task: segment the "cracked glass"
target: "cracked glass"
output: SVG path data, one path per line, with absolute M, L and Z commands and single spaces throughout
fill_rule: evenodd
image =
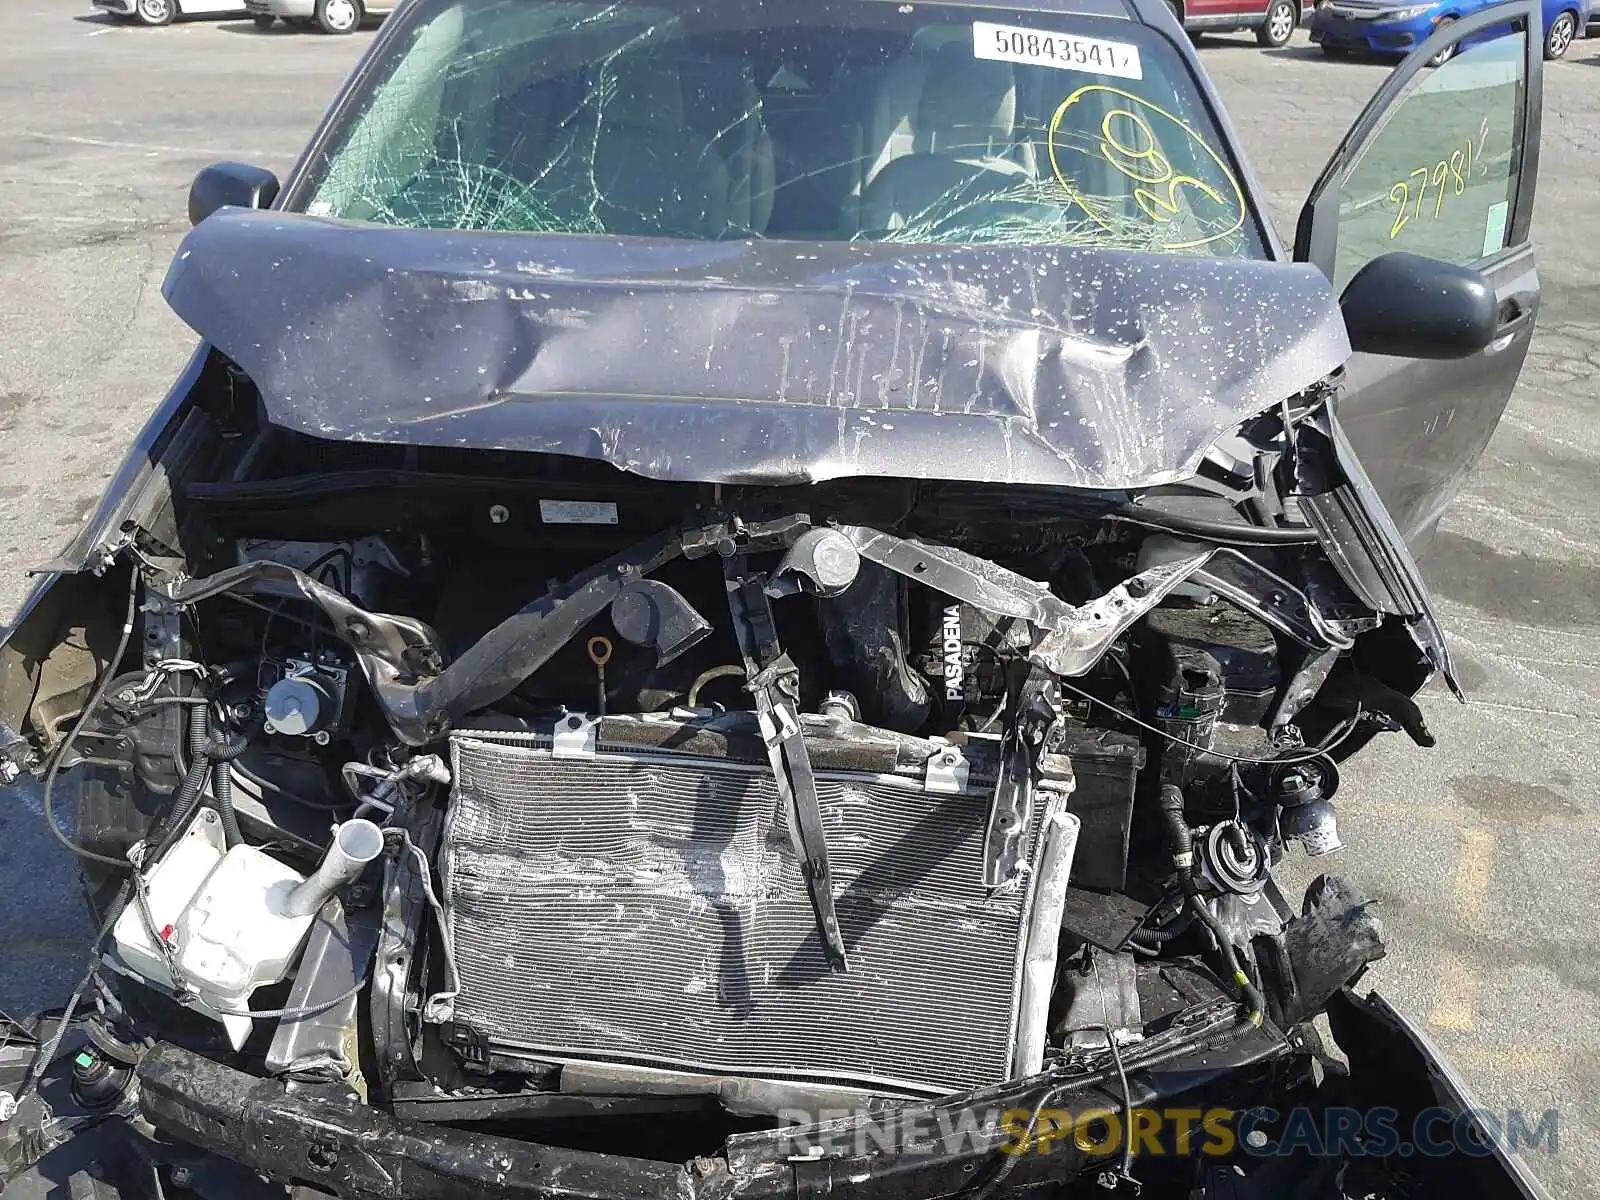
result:
M 755 0 L 680 5 L 571 3 L 554 0 L 423 0 L 409 9 L 312 164 L 297 206 L 312 214 L 403 227 L 663 237 L 705 241 L 759 238 L 818 241 L 1085 246 L 1265 258 L 1263 239 L 1226 146 L 1185 63 L 1161 34 L 1132 22 L 1067 13 L 871 3 L 768 4 Z

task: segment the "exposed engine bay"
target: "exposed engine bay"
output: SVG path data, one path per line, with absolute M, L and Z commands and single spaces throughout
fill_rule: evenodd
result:
M 228 431 L 197 412 L 183 428 L 179 460 L 210 465 L 170 484 L 74 589 L 76 609 L 101 612 L 70 638 L 41 617 L 7 648 L 31 696 L 11 761 L 46 774 L 47 807 L 76 799 L 76 835 L 104 926 L 87 994 L 103 993 L 94 1040 L 150 1129 L 252 1164 L 259 1179 L 359 1197 L 437 1177 L 491 1195 L 749 1194 L 984 1195 L 1080 1178 L 1174 1195 L 1239 1195 L 1250 1172 L 1267 1192 L 1281 1163 L 1206 1161 L 1080 1141 L 1058 1156 L 1001 1153 L 1062 1104 L 1119 1114 L 1196 1094 L 1326 1097 L 1342 1077 L 1309 1022 L 1332 1004 L 1356 1021 L 1348 986 L 1384 951 L 1377 919 L 1355 886 L 1329 874 L 1291 904 L 1271 875 L 1285 855 L 1336 852 L 1338 760 L 1382 730 L 1432 743 L 1410 694 L 1442 660 L 1419 619 L 1388 614 L 1316 532 L 1348 499 L 1328 409 L 1316 398 L 1253 422 L 1195 483 L 1143 495 L 870 478 L 798 488 L 655 482 L 570 458 L 328 443 L 274 428 Z M 1318 1195 L 1407 1195 L 1375 1165 L 1357 1193 L 1330 1179 Z M 928 1139 L 930 1112 L 967 1129 L 960 1149 Z M 336 1111 L 355 1134 L 317 1138 L 318 1111 Z M 882 1145 L 860 1158 L 861 1121 Z

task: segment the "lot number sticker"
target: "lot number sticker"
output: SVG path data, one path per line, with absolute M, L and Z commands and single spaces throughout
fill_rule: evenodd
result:
M 1143 79 L 1139 51 L 1136 45 L 1067 34 L 1041 32 L 1036 30 L 984 22 L 973 22 L 974 54 L 976 58 L 1064 69 L 1136 80 Z
M 1485 234 L 1482 249 L 1482 258 L 1498 253 L 1505 246 L 1509 209 L 1509 202 L 1503 201 L 1490 205 L 1487 212 Z

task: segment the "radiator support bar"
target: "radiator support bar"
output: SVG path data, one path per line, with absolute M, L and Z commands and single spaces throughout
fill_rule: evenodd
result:
M 729 605 L 764 743 L 788 821 L 790 836 L 798 857 L 829 965 L 837 974 L 849 971 L 847 955 L 833 897 L 833 883 L 816 781 L 799 722 L 799 671 L 780 645 L 764 577 L 746 574 L 749 561 L 742 556 L 725 560 Z

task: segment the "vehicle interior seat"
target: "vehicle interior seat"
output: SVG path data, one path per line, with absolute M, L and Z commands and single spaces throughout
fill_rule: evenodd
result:
M 861 205 L 862 230 L 892 230 L 930 220 L 1007 192 L 1032 179 L 1034 173 L 1021 161 L 1021 144 L 1016 137 L 1017 91 L 1014 71 L 1010 64 L 973 59 L 968 51 L 951 53 L 953 47 L 935 55 L 917 100 L 910 124 L 910 153 L 892 156 L 868 183 Z
M 1060 122 L 1056 124 L 1056 112 L 1064 97 L 1051 96 L 1039 109 L 1042 115 L 1036 129 L 1036 155 L 1046 176 L 1054 176 L 1050 143 L 1054 142 L 1055 161 L 1067 175 L 1073 189 L 1093 196 L 1126 194 L 1132 177 L 1118 170 L 1104 148 L 1106 119 L 1113 114 L 1128 107 L 1117 91 L 1091 86 L 1074 90 L 1074 103 L 1061 114 Z M 1119 135 L 1138 145 L 1144 145 L 1144 139 L 1124 127 L 1118 127 Z M 1154 142 L 1154 149 L 1161 150 L 1160 142 Z
M 684 82 L 677 64 L 644 55 L 603 65 L 582 109 L 557 138 L 546 175 L 548 197 L 558 219 L 569 228 L 581 230 L 598 224 L 603 231 L 626 235 L 719 239 L 727 234 L 732 181 L 727 164 L 688 126 Z
M 957 29 L 960 40 L 918 46 L 883 70 L 864 121 L 859 178 L 841 213 L 842 223 L 857 230 L 895 229 L 905 218 L 938 203 L 941 196 L 974 195 L 1001 190 L 1034 177 L 1036 160 L 1032 139 L 1018 136 L 1018 95 L 1015 71 L 1009 63 L 973 59 L 969 33 Z
M 763 234 L 771 219 L 774 205 L 776 161 L 772 139 L 763 117 L 761 95 L 749 70 L 742 63 L 707 60 L 683 64 L 682 70 L 689 125 L 703 145 L 719 156 L 729 172 L 728 231 L 731 236 Z
M 500 187 L 532 189 L 537 196 L 543 195 L 554 143 L 562 128 L 561 115 L 572 113 L 576 107 L 570 94 L 574 90 L 563 80 L 542 78 L 481 104 L 492 111 L 492 120 L 484 133 L 485 145 L 483 159 L 496 173 Z M 446 151 L 462 152 L 456 147 L 445 147 Z

